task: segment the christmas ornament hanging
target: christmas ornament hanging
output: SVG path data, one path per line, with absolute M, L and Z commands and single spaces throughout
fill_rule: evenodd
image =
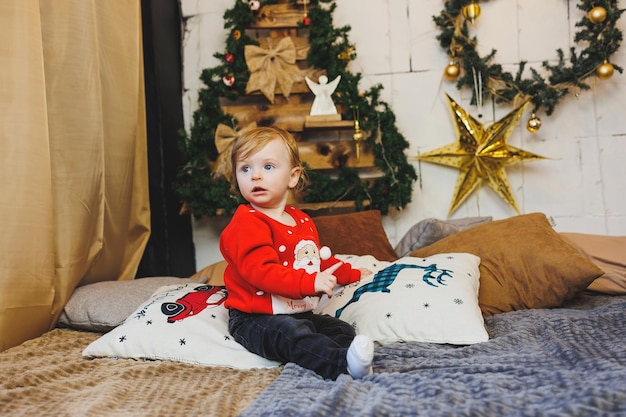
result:
M 486 128 L 446 94 L 458 136 L 458 142 L 450 144 L 419 156 L 420 160 L 452 167 L 460 170 L 449 212 L 449 216 L 485 181 L 503 200 L 519 213 L 519 209 L 514 198 L 505 170 L 506 167 L 528 160 L 544 159 L 544 157 L 510 146 L 506 142 L 515 128 L 527 106 L 528 101 L 512 111 L 501 119 Z
M 459 77 L 460 73 L 460 68 L 459 66 L 456 62 L 452 61 L 446 67 L 444 71 L 444 74 L 445 78 L 451 81 L 454 81 Z
M 349 45 L 345 50 L 338 54 L 337 55 L 337 59 L 341 60 L 342 61 L 348 62 L 354 59 L 356 55 L 355 54 L 355 49 L 353 45 Z
M 606 80 L 610 79 L 613 76 L 614 72 L 614 66 L 606 61 L 604 61 L 596 70 L 596 74 L 599 79 L 602 80 Z
M 258 10 L 259 12 L 261 6 L 260 1 L 256 0 L 250 0 L 249 2 L 250 10 L 254 13 L 258 13 Z
M 354 122 L 354 127 L 353 140 L 355 141 L 355 145 L 356 159 L 357 163 L 360 162 L 360 151 L 361 141 L 363 140 L 364 136 L 364 135 L 360 127 L 359 119 L 355 119 Z
M 479 5 L 479 4 L 473 2 L 463 7 L 462 12 L 463 15 L 465 19 L 470 21 L 471 23 L 475 23 L 475 20 L 479 17 L 481 13 L 481 9 Z
M 310 0 L 304 0 L 302 1 L 303 5 L 303 17 L 301 21 L 301 24 L 305 26 L 309 26 L 311 22 L 309 17 L 308 16 L 307 6 L 309 1 Z
M 232 87 L 234 85 L 235 81 L 235 79 L 234 74 L 230 73 L 225 75 L 224 75 L 222 79 L 223 83 L 228 87 Z
M 526 126 L 528 131 L 532 133 L 535 133 L 540 130 L 542 122 L 541 121 L 533 112 L 530 119 L 527 122 Z
M 596 6 L 591 9 L 588 14 L 588 18 L 590 22 L 595 24 L 604 22 L 607 16 L 607 12 L 606 9 L 600 6 Z

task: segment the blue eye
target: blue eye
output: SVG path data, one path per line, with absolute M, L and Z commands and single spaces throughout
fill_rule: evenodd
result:
M 250 171 L 250 167 L 246 166 L 243 166 L 241 169 L 242 172 L 245 173 L 249 172 Z
M 267 170 L 271 170 L 273 167 L 273 165 L 271 164 L 265 164 L 264 169 Z

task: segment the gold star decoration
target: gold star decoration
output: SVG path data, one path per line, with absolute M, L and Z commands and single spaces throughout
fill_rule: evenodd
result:
M 494 191 L 519 214 L 519 210 L 514 197 L 505 171 L 506 167 L 528 160 L 546 159 L 542 156 L 507 145 L 506 141 L 515 128 L 529 102 L 525 102 L 502 118 L 486 128 L 463 109 L 446 94 L 455 123 L 458 138 L 458 142 L 450 144 L 419 156 L 418 159 L 447 166 L 454 167 L 460 170 L 456 185 L 455 191 L 448 215 L 452 214 L 481 184 L 484 179 Z

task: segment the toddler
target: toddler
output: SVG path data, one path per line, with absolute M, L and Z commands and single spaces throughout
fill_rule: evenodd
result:
M 362 378 L 372 372 L 373 342 L 365 335 L 356 335 L 351 325 L 334 317 L 312 313 L 322 293 L 332 296 L 336 284 L 348 284 L 359 280 L 372 271 L 355 269 L 333 257 L 321 259 L 319 251 L 319 237 L 312 219 L 302 211 L 286 204 L 290 189 L 300 189 L 304 181 L 304 173 L 296 141 L 290 133 L 275 127 L 261 127 L 246 132 L 234 142 L 231 156 L 233 189 L 239 192 L 247 202 L 239 207 L 220 237 L 220 250 L 228 264 L 223 277 L 229 295 L 225 304 L 229 311 L 229 330 L 235 340 L 252 352 L 271 360 L 294 363 L 311 370 L 325 378 L 334 379 L 347 372 L 355 378 Z

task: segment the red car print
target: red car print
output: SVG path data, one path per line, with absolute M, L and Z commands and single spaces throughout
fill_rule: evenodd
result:
M 162 313 L 168 317 L 166 322 L 172 323 L 198 314 L 209 306 L 217 306 L 222 304 L 226 299 L 226 295 L 225 291 L 220 294 L 219 293 L 225 288 L 211 285 L 197 286 L 194 291 L 188 293 L 174 302 L 164 302 L 161 307 Z M 211 302 L 208 299 L 217 294 L 216 300 Z

